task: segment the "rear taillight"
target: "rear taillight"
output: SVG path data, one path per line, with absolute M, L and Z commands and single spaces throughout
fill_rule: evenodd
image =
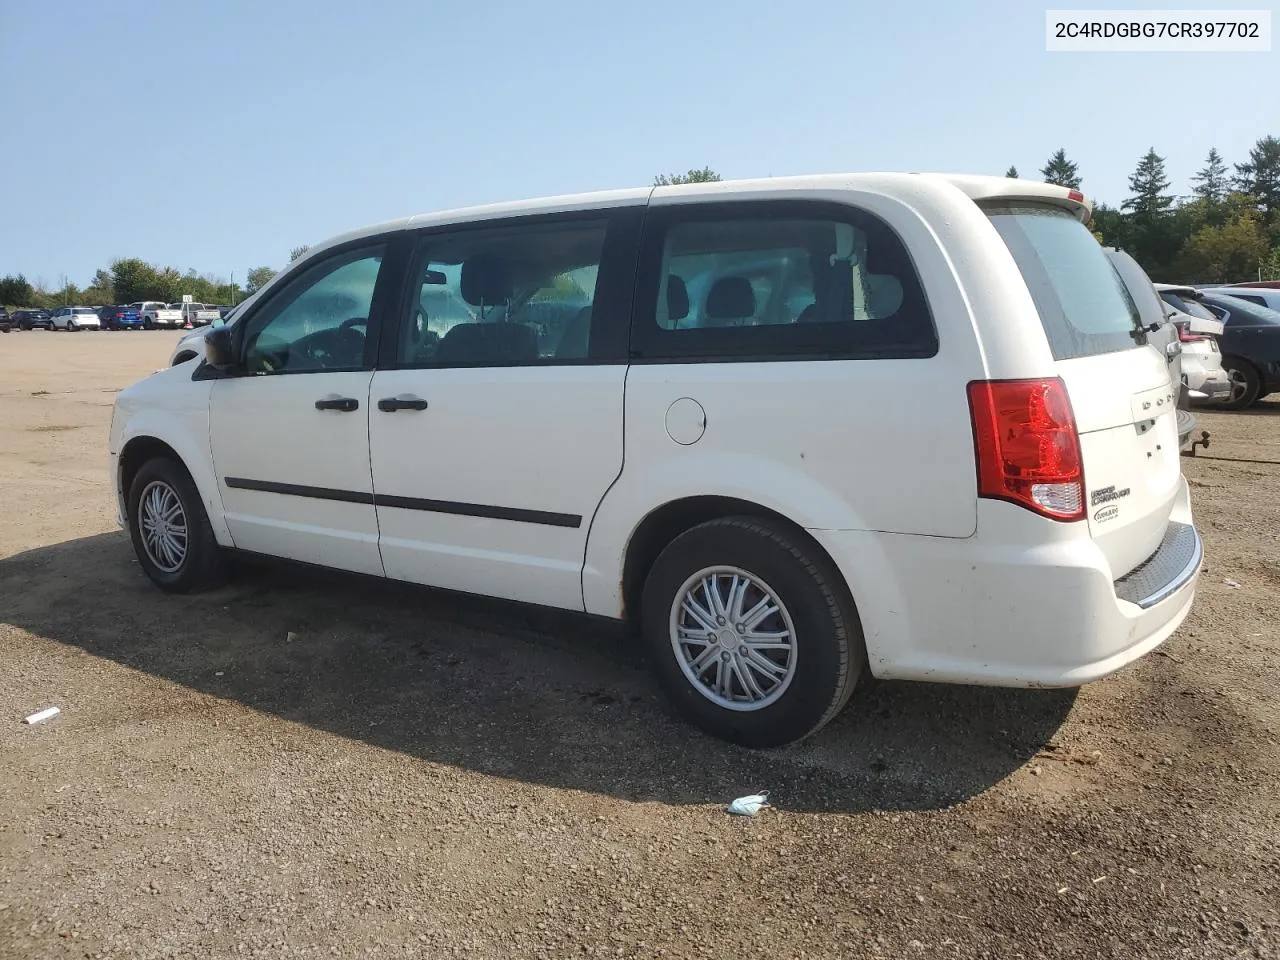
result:
M 1178 339 L 1182 342 L 1193 342 L 1209 340 L 1211 338 L 1206 335 L 1195 334 L 1190 332 L 1190 326 L 1188 322 L 1177 323 Z
M 967 386 L 974 433 L 979 497 L 1008 500 L 1049 518 L 1068 522 L 1084 519 L 1084 482 L 1079 437 L 1065 383 L 1059 378 L 1025 380 L 974 381 Z

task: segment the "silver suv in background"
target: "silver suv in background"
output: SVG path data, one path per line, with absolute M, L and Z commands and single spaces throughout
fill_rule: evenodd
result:
M 1199 299 L 1199 292 L 1190 287 L 1170 284 L 1156 283 L 1155 287 L 1176 329 L 1182 348 L 1182 374 L 1192 400 L 1225 400 L 1231 393 L 1231 381 L 1228 371 L 1224 369 L 1217 339 L 1224 331 L 1224 324 Z
M 1179 446 L 1187 444 L 1197 421 L 1189 410 L 1190 391 L 1184 371 L 1183 344 L 1175 327 L 1151 280 L 1134 258 L 1121 248 L 1105 247 L 1105 251 L 1138 310 L 1142 326 L 1147 332 L 1148 344 L 1158 350 L 1167 360 L 1171 382 L 1177 394 L 1177 415 Z

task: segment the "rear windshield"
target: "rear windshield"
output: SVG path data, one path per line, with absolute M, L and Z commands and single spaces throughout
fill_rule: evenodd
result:
M 84 307 L 73 308 L 73 313 L 79 315 L 95 314 L 95 312 L 92 308 Z
M 1202 319 L 1217 320 L 1216 316 L 1201 303 L 1190 297 L 1184 297 L 1170 291 L 1164 291 L 1160 294 L 1164 300 L 1175 308 L 1189 315 Z
M 1140 323 L 1137 307 L 1098 241 L 1080 221 L 1063 208 L 1033 203 L 983 204 L 983 208 L 1011 252 L 1036 306 L 1054 358 L 1060 360 L 1111 353 L 1137 347 L 1133 332 Z

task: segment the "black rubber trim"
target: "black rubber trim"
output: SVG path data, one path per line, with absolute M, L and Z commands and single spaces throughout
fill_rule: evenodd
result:
M 362 492 L 232 477 L 226 477 L 223 482 L 230 488 L 317 499 L 322 499 L 392 508 L 503 520 L 567 528 L 580 528 L 583 518 L 578 515 L 528 509 L 399 496 L 367 494 Z
M 582 516 L 527 509 L 386 495 L 379 495 L 373 497 L 377 506 L 504 520 L 568 528 L 579 528 L 582 523 Z
M 275 482 L 233 477 L 227 477 L 223 479 L 227 487 L 231 488 L 317 499 L 322 499 L 370 505 L 374 505 L 374 497 L 371 493 Z

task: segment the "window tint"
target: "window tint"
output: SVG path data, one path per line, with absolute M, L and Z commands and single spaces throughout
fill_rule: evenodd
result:
M 1233 293 L 1231 296 L 1235 297 L 1260 306 L 1267 306 L 1267 301 L 1263 297 L 1254 295 L 1238 294 Z
M 1056 207 L 1030 203 L 986 205 L 985 210 L 1016 262 L 1037 309 L 1054 358 L 1058 360 L 1097 355 L 1134 348 L 1139 344 L 1132 334 L 1140 323 L 1138 310 L 1110 260 L 1088 229 L 1068 211 Z
M 1228 325 L 1235 326 L 1260 325 L 1273 325 L 1280 324 L 1280 312 L 1259 306 L 1233 295 L 1225 297 L 1206 298 L 1206 302 L 1229 312 Z
M 1189 315 L 1202 319 L 1216 319 L 1213 313 L 1202 303 L 1191 297 L 1178 294 L 1171 291 L 1163 291 L 1160 296 L 1173 308 Z
M 249 320 L 245 334 L 245 363 L 250 373 L 313 372 L 328 370 L 358 369 L 363 366 L 369 314 L 384 249 L 380 246 L 340 254 L 310 267 L 269 300 Z
M 603 220 L 474 229 L 423 237 L 414 273 L 408 322 L 403 324 L 397 351 L 397 363 L 409 366 L 514 365 L 587 358 L 592 314 L 607 225 Z
M 651 325 L 638 331 L 638 353 L 649 358 L 683 357 L 776 359 L 791 356 L 929 356 L 937 351 L 937 338 L 918 277 L 901 240 L 879 219 L 844 207 L 738 204 L 742 216 L 725 215 L 692 219 L 682 211 L 667 214 L 678 219 L 662 230 L 648 258 L 657 270 Z

